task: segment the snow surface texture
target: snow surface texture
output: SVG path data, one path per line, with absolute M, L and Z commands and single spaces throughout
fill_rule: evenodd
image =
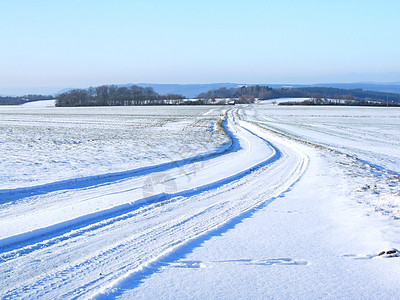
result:
M 55 104 L 56 100 L 42 100 L 38 101 L 34 101 L 26 103 L 21 105 L 21 107 L 28 108 L 48 108 L 55 107 Z
M 348 156 L 339 164 L 345 168 L 355 186 L 353 193 L 358 196 L 360 202 L 366 202 L 380 212 L 400 219 L 400 190 L 399 186 L 400 170 L 400 109 L 396 108 L 340 107 L 291 107 L 285 108 L 264 106 L 260 105 L 257 109 L 251 109 L 243 110 L 244 119 L 257 122 L 260 126 L 305 142 L 312 145 L 321 147 Z
M 0 195 L 2 189 L 8 189 L 32 186 L 88 176 L 126 171 L 158 163 L 175 161 L 206 153 L 227 142 L 227 137 L 221 132 L 213 130 L 212 122 L 218 120 L 219 116 L 224 113 L 225 109 L 211 109 L 207 107 L 182 107 L 178 110 L 171 108 L 156 107 L 68 108 L 37 108 L 29 106 L 14 107 L 1 107 L 0 114 Z
M 390 161 L 398 159 L 398 151 L 385 151 L 376 140 L 396 146 L 396 129 L 391 136 L 383 134 L 400 125 L 399 110 L 388 110 L 388 119 L 377 109 L 327 108 L 286 108 L 260 104 L 230 109 L 222 126 L 227 134 L 217 130 L 216 122 L 226 112 L 226 107 L 176 107 L 40 109 L 24 108 L 7 108 L 0 112 L 2 131 L 0 148 L 15 151 L 14 162 L 7 162 L 7 154 L 1 161 L 4 187 L 0 192 L 0 297 L 53 299 L 66 298 L 171 298 L 339 298 L 397 298 L 400 263 L 395 250 L 379 255 L 400 245 L 398 222 L 399 177 Z M 84 162 L 77 163 L 76 169 L 54 163 L 46 174 L 40 165 L 29 170 L 30 163 L 41 158 L 45 165 L 62 153 L 64 162 L 75 161 L 81 154 Z M 374 127 L 374 132 L 365 131 L 365 149 L 353 142 L 347 126 L 355 126 L 360 137 L 364 127 Z M 67 151 L 54 154 L 58 148 L 52 145 L 51 140 L 76 141 Z M 43 139 L 30 151 L 17 144 Z M 303 129 L 314 122 L 320 130 Z M 187 146 L 195 151 L 181 157 Z M 377 113 L 382 126 L 373 126 Z M 336 123 L 327 127 L 325 137 L 323 127 L 334 119 Z M 147 156 L 131 160 L 131 153 Z M 370 116 L 362 125 L 352 119 L 361 119 Z M 390 207 L 383 197 L 392 196 Z M 38 127 L 36 132 L 30 131 L 31 125 Z M 101 148 L 107 143 L 108 151 Z
M 244 110 L 244 118 L 266 125 L 270 129 L 274 129 L 280 132 L 309 142 L 328 147 L 357 157 L 372 165 L 400 174 L 400 109 L 394 108 L 344 107 L 278 107 L 270 107 L 259 105 L 260 109 Z

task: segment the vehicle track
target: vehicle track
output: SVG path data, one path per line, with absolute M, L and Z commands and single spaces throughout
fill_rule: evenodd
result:
M 250 165 L 244 170 L 226 176 L 217 182 L 213 182 L 161 198 L 157 201 L 138 206 L 126 211 L 119 211 L 114 215 L 106 214 L 97 219 L 86 219 L 87 223 L 77 227 L 67 228 L 52 235 L 48 233 L 39 240 L 27 240 L 23 247 L 17 247 L 1 253 L 0 268 L 1 272 L 0 295 L 5 298 L 71 298 L 91 296 L 104 292 L 117 294 L 120 289 L 135 285 L 142 277 L 142 269 L 162 260 L 166 254 L 170 255 L 179 248 L 197 239 L 214 236 L 215 231 L 234 219 L 241 220 L 250 211 L 273 200 L 284 192 L 300 178 L 307 166 L 307 157 L 292 147 L 265 133 L 255 126 L 245 122 L 238 121 L 234 126 L 239 135 L 248 135 L 263 142 L 265 149 L 275 148 L 275 152 L 258 163 Z M 256 151 L 255 146 L 248 141 L 247 151 Z M 231 115 L 231 120 L 238 119 Z

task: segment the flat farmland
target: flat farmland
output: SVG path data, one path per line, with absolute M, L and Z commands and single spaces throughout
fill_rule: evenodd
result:
M 329 107 L 285 107 L 260 103 L 251 105 L 217 106 L 108 107 L 100 108 L 4 107 L 0 112 L 0 179 L 0 295 L 4 298 L 94 298 L 98 299 L 169 298 L 254 298 L 307 297 L 322 298 L 332 295 L 342 298 L 376 295 L 389 298 L 398 293 L 399 260 L 400 230 L 399 130 L 400 126 L 400 109 Z

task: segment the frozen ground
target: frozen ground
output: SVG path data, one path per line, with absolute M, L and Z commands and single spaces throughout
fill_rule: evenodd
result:
M 21 105 L 21 107 L 28 108 L 48 108 L 55 107 L 55 104 L 56 100 L 42 100 L 38 101 L 34 101 L 26 103 Z
M 243 110 L 244 119 L 256 122 L 278 132 L 312 143 L 324 146 L 356 157 L 378 167 L 400 174 L 400 109 L 396 108 L 342 107 L 286 107 L 276 106 L 272 107 L 260 104 L 257 109 Z
M 380 212 L 396 218 L 400 218 L 399 178 L 400 174 L 400 108 L 340 107 L 287 107 L 259 105 L 242 111 L 243 117 L 247 120 L 254 121 L 262 127 L 274 132 L 305 142 L 312 146 L 342 154 L 348 158 L 341 161 L 338 165 L 343 167 L 354 187 L 352 193 L 358 196 L 360 202 L 366 202 Z
M 52 108 L 6 108 L 0 112 L 0 125 L 10 131 L 2 136 L 0 147 L 13 150 L 14 161 L 3 168 L 7 161 L 5 153 L 1 162 L 4 178 L 0 206 L 0 298 L 60 298 L 167 298 L 171 299 L 202 298 L 228 299 L 237 298 L 397 298 L 399 291 L 400 257 L 377 256 L 381 251 L 400 247 L 398 153 L 400 111 L 374 109 L 281 107 L 273 105 L 258 104 L 229 110 L 223 125 L 227 135 L 215 130 L 215 125 L 227 107 L 178 107 L 62 109 Z M 50 165 L 53 154 L 72 163 L 81 152 L 84 159 L 75 169 L 54 163 L 47 173 L 43 173 L 42 165 L 30 166 L 38 158 Z M 84 142 L 56 154 L 58 146 L 52 146 L 52 140 Z M 135 160 L 123 158 L 127 151 L 143 156 Z M 23 147 L 27 140 L 36 146 L 32 152 Z M 179 154 L 187 147 L 194 150 L 183 157 Z M 97 136 L 96 143 L 87 137 Z M 37 128 L 50 128 L 47 132 Z M 354 130 L 358 144 L 352 136 Z
M 0 189 L 6 189 L 32 186 L 82 177 L 126 171 L 153 164 L 183 159 L 211 151 L 229 141 L 221 131 L 214 131 L 213 124 L 224 114 L 225 108 L 218 109 L 206 107 L 182 107 L 178 110 L 173 108 L 153 107 L 66 108 L 42 107 L 48 101 L 40 101 L 26 104 L 19 107 L 0 107 Z
M 349 198 L 349 188 L 346 175 L 337 166 L 338 161 L 336 157 L 301 147 L 310 157 L 309 167 L 301 180 L 293 188 L 242 218 L 234 220 L 210 237 L 201 238 L 193 244 L 183 248 L 172 256 L 168 256 L 155 265 L 150 265 L 148 271 L 125 284 L 126 290 L 121 294 L 120 299 L 210 299 L 376 299 L 397 299 L 399 292 L 400 263 L 398 258 L 389 259 L 379 258 L 375 256 L 383 249 L 389 249 L 400 244 L 398 224 L 392 220 L 383 219 L 368 207 L 358 207 L 359 203 L 351 203 L 355 198 Z

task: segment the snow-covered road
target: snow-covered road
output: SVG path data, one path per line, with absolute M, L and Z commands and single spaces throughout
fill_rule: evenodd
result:
M 307 167 L 308 157 L 288 143 L 262 131 L 255 125 L 239 120 L 235 110 L 230 110 L 224 127 L 233 141 L 224 148 L 211 153 L 183 160 L 178 163 L 168 163 L 122 173 L 54 183 L 24 189 L 2 190 L 2 206 L 0 212 L 0 295 L 5 298 L 40 298 L 45 299 L 87 297 L 118 296 L 126 289 L 132 289 L 144 278 L 156 271 L 158 266 L 184 249 L 194 248 L 197 243 L 219 234 L 224 227 L 233 222 L 238 222 L 254 210 L 264 206 L 289 189 L 302 175 Z
M 268 139 L 281 149 L 297 149 L 308 156 L 308 168 L 299 181 L 274 201 L 268 201 L 254 209 L 243 218 L 233 220 L 210 237 L 203 238 L 188 247 L 163 258 L 118 286 L 117 292 L 103 295 L 115 296 L 119 299 L 156 299 L 160 298 L 177 299 L 389 299 L 399 299 L 400 258 L 380 255 L 381 251 L 399 247 L 400 243 L 400 181 L 398 175 L 388 169 L 396 165 L 400 153 L 397 144 L 399 140 L 400 111 L 353 108 L 321 108 L 299 107 L 290 109 L 260 104 L 240 109 L 239 115 L 269 134 Z M 265 183 L 271 180 L 270 174 L 265 173 Z
M 196 248 L 182 249 L 181 253 L 163 259 L 160 263 L 151 266 L 158 271 L 152 270 L 142 276 L 142 282 L 135 281 L 127 282 L 125 290 L 118 299 L 320 299 L 398 299 L 399 292 L 400 258 L 381 258 L 376 255 L 382 250 L 396 247 L 399 243 L 399 230 L 395 220 L 386 220 L 371 208 L 365 207 L 356 201 L 347 193 L 354 187 L 351 177 L 346 175 L 346 169 L 337 166 L 346 161 L 346 157 L 294 143 L 300 149 L 309 156 L 309 166 L 300 181 L 274 201 L 256 209 L 244 219 L 239 220 L 220 230 L 219 234 L 211 238 L 199 241 Z

